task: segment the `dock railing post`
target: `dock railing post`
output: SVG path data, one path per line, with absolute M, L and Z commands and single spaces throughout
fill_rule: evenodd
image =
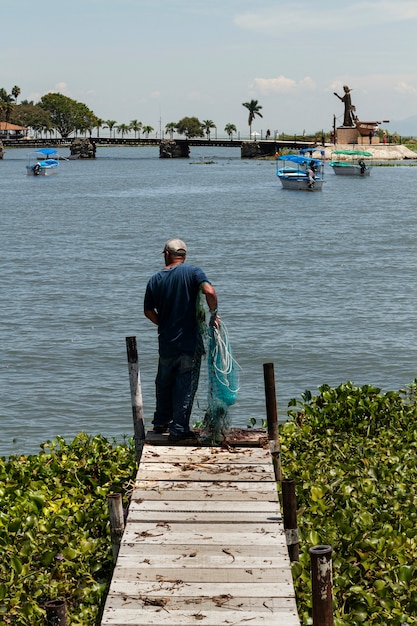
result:
M 281 483 L 282 487 L 283 513 L 283 520 L 289 557 L 291 562 L 295 561 L 299 561 L 299 538 L 296 509 L 297 510 L 295 487 L 295 483 L 294 479 L 287 479 L 283 478 Z
M 65 600 L 55 599 L 46 602 L 44 606 L 46 611 L 46 626 L 68 626 L 67 608 Z
M 334 626 L 333 611 L 332 584 L 332 562 L 331 558 L 332 550 L 331 546 L 325 545 L 319 545 L 314 547 L 310 548 L 312 592 L 312 608 L 313 626 Z
M 136 455 L 139 464 L 145 440 L 145 432 L 143 406 L 140 375 L 138 360 L 136 337 L 126 337 L 127 356 L 128 362 L 130 387 L 132 407 L 134 431 L 134 436 Z
M 277 481 L 281 481 L 282 479 L 280 453 L 280 447 L 278 427 L 278 419 L 275 384 L 274 371 L 274 367 L 273 363 L 264 363 L 263 367 L 264 371 L 264 381 L 266 401 L 266 407 L 268 434 L 269 443 L 274 465 L 275 477 Z
M 124 520 L 122 498 L 122 493 L 112 493 L 107 496 L 108 507 L 110 520 L 111 537 L 113 558 L 114 562 L 116 562 L 125 525 Z

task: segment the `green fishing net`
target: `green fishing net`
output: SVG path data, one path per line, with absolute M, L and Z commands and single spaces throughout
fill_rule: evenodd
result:
M 230 426 L 230 419 L 228 408 L 236 402 L 239 389 L 239 367 L 233 355 L 226 326 L 218 317 L 216 323 L 210 323 L 207 329 L 208 400 L 208 404 L 203 423 L 203 427 L 206 437 L 213 443 L 223 441 Z

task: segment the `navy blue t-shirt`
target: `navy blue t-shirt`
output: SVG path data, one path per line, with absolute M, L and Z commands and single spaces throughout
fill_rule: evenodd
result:
M 150 279 L 147 285 L 144 301 L 144 310 L 156 310 L 158 315 L 159 353 L 161 357 L 167 358 L 183 353 L 194 354 L 196 350 L 198 335 L 197 314 L 196 316 L 197 300 L 200 285 L 205 282 L 209 282 L 203 270 L 193 265 L 182 263 L 169 269 L 165 268 L 154 274 Z

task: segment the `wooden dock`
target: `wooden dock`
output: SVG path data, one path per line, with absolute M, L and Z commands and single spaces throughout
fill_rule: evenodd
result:
M 101 622 L 102 626 L 181 626 L 201 624 L 205 626 L 237 625 L 266 626 L 299 626 L 290 565 L 278 498 L 272 458 L 268 447 L 185 447 L 164 445 L 160 435 L 157 446 L 148 436 L 142 455 L 119 553 Z

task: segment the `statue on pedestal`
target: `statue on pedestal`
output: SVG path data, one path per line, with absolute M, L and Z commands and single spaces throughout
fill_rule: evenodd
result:
M 344 104 L 344 116 L 343 127 L 355 127 L 355 117 L 354 112 L 356 111 L 356 107 L 352 105 L 351 101 L 350 90 L 346 84 L 343 88 L 345 93 L 343 97 L 339 96 L 335 91 L 334 95 L 340 99 Z

